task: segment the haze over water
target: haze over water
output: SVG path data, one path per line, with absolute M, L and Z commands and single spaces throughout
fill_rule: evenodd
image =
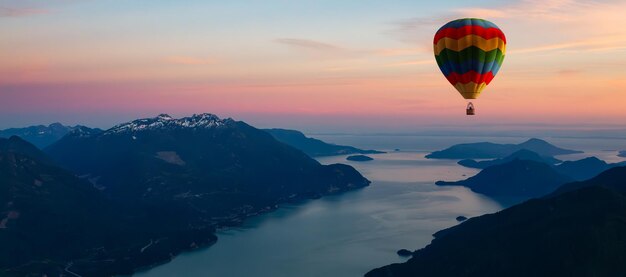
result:
M 243 226 L 220 231 L 218 241 L 214 246 L 194 252 L 182 254 L 169 263 L 136 275 L 139 276 L 173 276 L 183 273 L 190 276 L 359 276 L 376 267 L 404 260 L 394 253 L 401 248 L 418 249 L 428 244 L 432 239 L 432 233 L 457 224 L 455 217 L 461 215 L 469 217 L 495 212 L 503 208 L 500 204 L 487 197 L 474 193 L 463 187 L 438 187 L 433 184 L 438 180 L 460 180 L 473 175 L 479 171 L 458 166 L 455 160 L 430 160 L 423 158 L 427 153 L 456 143 L 486 141 L 505 143 L 518 143 L 528 139 L 520 137 L 457 137 L 328 135 L 318 137 L 331 142 L 387 150 L 387 154 L 371 155 L 376 160 L 363 163 L 346 161 L 344 156 L 318 158 L 321 163 L 348 163 L 373 182 L 368 188 L 293 205 L 285 205 L 271 213 L 246 220 Z M 626 139 L 613 139 L 546 138 L 558 146 L 582 150 L 587 153 L 557 157 L 561 159 L 578 159 L 592 155 L 611 162 L 622 161 L 613 149 L 626 148 Z

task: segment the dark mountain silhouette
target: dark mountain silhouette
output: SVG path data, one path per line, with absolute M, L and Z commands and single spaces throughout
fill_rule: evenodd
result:
M 439 181 L 435 183 L 440 186 L 457 185 L 469 187 L 472 191 L 496 198 L 501 197 L 513 197 L 523 199 L 542 196 L 553 191 L 561 185 L 573 180 L 572 179 L 557 172 L 554 168 L 547 164 L 540 162 L 529 160 L 514 160 L 506 163 L 492 166 L 486 168 L 476 175 L 465 180 L 454 182 L 449 182 Z
M 277 141 L 270 135 L 243 122 L 220 118 L 210 114 L 202 114 L 176 120 L 167 115 L 139 120 L 119 125 L 103 132 L 92 135 L 69 135 L 47 148 L 46 152 L 63 166 L 79 174 L 88 176 L 107 194 L 117 198 L 140 199 L 146 202 L 169 202 L 180 205 L 187 215 L 200 214 L 203 222 L 208 218 L 237 218 L 242 215 L 253 214 L 288 199 L 316 197 L 329 193 L 343 191 L 368 185 L 368 181 L 351 167 L 342 165 L 323 166 L 300 151 Z
M 17 136 L 12 136 L 9 138 L 0 138 L 0 152 L 5 153 L 17 153 L 31 157 L 39 161 L 44 162 L 49 164 L 53 162 L 40 150 L 32 144 Z
M 6 147 L 0 147 L 0 246 L 0 276 L 6 276 L 53 276 L 68 275 L 66 269 L 88 276 L 107 276 L 132 273 L 134 268 L 149 265 L 169 259 L 171 254 L 179 253 L 193 245 L 204 245 L 215 241 L 214 228 L 191 228 L 175 214 L 168 213 L 166 209 L 158 210 L 140 209 L 129 203 L 107 199 L 88 182 L 46 160 L 40 160 L 45 155 L 34 146 L 15 136 L 10 139 L 0 139 L 0 146 L 12 145 L 10 152 Z
M 485 142 L 462 144 L 458 144 L 444 150 L 434 152 L 426 156 L 426 158 L 439 159 L 480 159 L 503 158 L 521 149 L 526 149 L 535 152 L 541 156 L 548 157 L 567 154 L 582 153 L 581 151 L 570 150 L 557 147 L 541 139 L 532 138 L 525 142 L 518 144 L 498 144 Z
M 302 151 L 312 157 L 340 155 L 355 154 L 369 154 L 384 153 L 384 152 L 373 150 L 364 150 L 349 146 L 330 144 L 317 139 L 307 137 L 302 133 L 296 130 L 278 129 L 264 129 L 264 131 L 268 132 L 276 139 L 282 142 Z
M 609 164 L 595 157 L 590 157 L 575 161 L 566 161 L 562 163 L 555 167 L 557 171 L 563 174 L 573 178 L 575 180 L 586 180 L 596 176 L 601 173 L 609 169 L 614 167 L 626 165 L 626 163 L 621 163 Z
M 472 276 L 575 276 L 626 276 L 626 199 L 626 167 L 615 167 L 588 181 L 564 185 L 561 189 L 549 197 L 531 200 L 496 213 L 473 218 L 454 227 L 437 232 L 431 244 L 415 252 L 407 263 L 389 265 L 369 272 L 366 277 L 385 276 L 435 276 L 440 277 L 453 276 L 457 277 Z
M 619 157 L 626 157 L 626 150 L 622 151 L 621 150 L 618 154 Z
M 98 222 L 100 212 L 98 208 L 102 201 L 97 190 L 86 182 L 79 179 L 72 174 L 52 165 L 48 161 L 40 160 L 44 155 L 36 147 L 13 135 L 10 139 L 0 139 L 0 246 L 0 276 L 5 269 L 23 266 L 30 262 L 55 257 L 67 258 L 82 251 L 80 245 L 75 244 L 86 242 L 90 232 L 102 227 Z M 11 145 L 10 151 L 6 146 Z
M 574 182 L 566 184 L 560 187 L 556 191 L 545 197 L 547 198 L 552 197 L 583 188 L 599 185 L 600 186 L 619 191 L 626 192 L 626 182 L 623 175 L 626 170 L 626 166 L 618 166 L 610 169 L 591 179 L 584 181 Z
M 471 159 L 467 159 L 459 161 L 458 164 L 466 167 L 483 169 L 493 165 L 497 165 L 505 163 L 512 161 L 516 159 L 523 160 L 529 160 L 546 163 L 547 164 L 556 164 L 562 162 L 554 157 L 542 156 L 530 150 L 525 149 L 521 149 L 504 158 L 490 160 L 484 161 L 478 161 Z
M 324 166 L 298 150 L 277 141 L 268 134 L 244 123 L 207 114 L 178 119 L 165 115 L 121 124 L 103 132 L 77 128 L 46 149 L 52 158 L 47 157 L 33 146 L 16 137 L 0 141 L 0 221 L 0 275 L 72 275 L 69 271 L 84 276 L 106 276 L 128 274 L 139 268 L 165 262 L 182 251 L 208 245 L 216 241 L 214 233 L 217 227 L 237 224 L 247 217 L 275 209 L 280 203 L 297 201 L 366 186 L 370 183 L 350 166 L 339 164 Z M 65 169 L 55 166 L 52 161 L 60 163 Z
M 96 131 L 100 129 L 92 129 L 82 126 L 65 126 L 59 123 L 54 123 L 47 126 L 43 125 L 32 126 L 23 128 L 15 128 L 0 130 L 0 137 L 8 138 L 12 136 L 18 136 L 41 149 L 57 141 L 74 129 L 78 128 Z

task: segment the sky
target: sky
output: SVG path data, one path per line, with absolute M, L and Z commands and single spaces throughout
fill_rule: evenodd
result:
M 626 27 L 626 1 L 521 0 L 503 1 L 325 0 L 170 1 L 160 0 L 0 0 L 0 128 L 59 122 L 105 128 L 133 119 L 167 113 L 177 117 L 206 112 L 245 121 L 255 126 L 293 128 L 314 132 L 408 132 L 422 128 L 455 127 L 564 126 L 568 128 L 626 128 Z M 465 116 L 466 102 L 441 74 L 433 57 L 432 42 L 435 31 L 448 21 L 464 17 L 485 18 L 497 24 L 507 36 L 507 54 L 500 72 L 475 103 L 478 116 Z

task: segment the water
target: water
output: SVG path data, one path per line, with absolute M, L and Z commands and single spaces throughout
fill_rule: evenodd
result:
M 518 143 L 526 138 L 479 138 L 457 137 L 326 136 L 321 138 L 327 141 L 377 149 L 404 149 L 399 152 L 392 151 L 386 154 L 371 155 L 376 160 L 362 163 L 346 161 L 344 156 L 320 158 L 320 162 L 326 164 L 342 162 L 352 165 L 373 182 L 369 187 L 355 191 L 305 202 L 295 205 L 286 205 L 271 213 L 246 220 L 243 226 L 218 232 L 219 241 L 212 247 L 180 255 L 171 262 L 136 275 L 150 277 L 175 276 L 361 276 L 371 269 L 391 263 L 405 261 L 394 253 L 400 248 L 417 249 L 429 244 L 434 232 L 457 224 L 455 217 L 461 215 L 470 217 L 498 211 L 503 208 L 501 204 L 461 187 L 435 187 L 434 180 L 459 180 L 474 175 L 478 171 L 458 166 L 453 160 L 428 160 L 423 157 L 430 151 L 446 147 L 456 143 L 478 141 L 491 141 L 505 143 Z M 547 138 L 561 147 L 585 150 L 587 154 L 558 157 L 564 160 L 585 157 L 591 153 L 605 160 L 620 161 L 624 159 L 615 156 L 616 150 L 626 148 L 625 140 L 591 141 L 587 139 Z

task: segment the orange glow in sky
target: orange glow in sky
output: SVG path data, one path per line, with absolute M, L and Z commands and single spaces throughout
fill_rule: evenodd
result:
M 78 0 L 24 1 L 0 1 L 0 127 L 61 121 L 69 124 L 80 123 L 107 127 L 120 121 L 163 113 L 178 115 L 209 112 L 266 126 L 287 125 L 326 124 L 340 130 L 355 126 L 385 127 L 390 120 L 397 129 L 440 124 L 585 124 L 626 125 L 626 1 L 527 0 L 511 1 L 477 1 L 472 7 L 465 1 L 425 4 L 420 1 L 311 1 L 288 2 L 279 0 L 226 3 L 222 1 L 82 1 Z M 439 72 L 432 53 L 432 37 L 440 25 L 459 17 L 480 17 L 496 23 L 507 35 L 507 55 L 501 70 L 476 103 L 478 115 L 469 121 L 464 114 L 465 101 Z

